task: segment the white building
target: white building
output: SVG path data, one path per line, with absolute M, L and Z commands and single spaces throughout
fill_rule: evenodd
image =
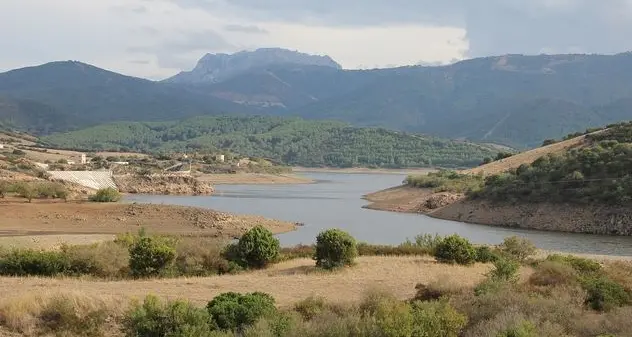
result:
M 81 156 L 80 163 L 84 165 L 87 163 L 86 154 L 81 154 Z
M 4 149 L 4 144 L 0 144 L 0 149 Z
M 221 162 L 223 163 L 225 160 L 225 155 L 221 154 L 222 155 L 217 155 L 216 157 L 216 161 Z

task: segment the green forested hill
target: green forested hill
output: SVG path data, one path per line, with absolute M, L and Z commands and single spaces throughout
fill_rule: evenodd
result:
M 149 152 L 176 151 L 205 151 L 228 150 L 244 155 L 274 159 L 290 165 L 348 167 L 354 166 L 375 167 L 423 167 L 430 166 L 457 167 L 474 166 L 480 163 L 484 157 L 493 157 L 497 151 L 489 147 L 472 143 L 453 141 L 432 137 L 371 128 L 355 128 L 340 122 L 324 121 L 309 121 L 295 118 L 255 117 L 199 117 L 172 122 L 134 123 L 122 122 L 103 125 L 67 133 L 60 133 L 41 138 L 42 142 L 57 147 L 87 150 L 133 150 Z
M 543 156 L 530 164 L 524 164 L 514 170 L 487 177 L 482 188 L 472 193 L 472 197 L 477 197 L 500 201 L 548 202 L 600 203 L 609 205 L 618 204 L 629 204 L 632 200 L 632 122 L 614 125 L 603 131 L 586 135 L 586 143 L 563 154 Z

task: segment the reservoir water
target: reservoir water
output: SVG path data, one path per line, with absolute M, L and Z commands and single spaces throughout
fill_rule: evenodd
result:
M 361 207 L 369 203 L 361 197 L 366 194 L 401 184 L 405 176 L 392 174 L 303 173 L 308 177 L 317 181 L 313 184 L 299 185 L 224 185 L 216 186 L 216 193 L 211 196 L 159 196 L 135 195 L 127 197 L 127 201 L 144 203 L 171 204 L 202 207 L 233 213 L 259 215 L 271 218 L 303 223 L 296 231 L 282 234 L 278 236 L 283 246 L 314 243 L 316 235 L 322 230 L 329 228 L 340 228 L 349 232 L 360 241 L 378 244 L 397 244 L 423 233 L 447 235 L 457 233 L 479 244 L 498 244 L 507 236 L 516 235 L 530 239 L 541 249 L 580 253 L 611 255 L 625 255 L 632 256 L 632 238 L 581 234 L 574 234 L 503 228 L 436 219 L 421 215 L 368 210 Z

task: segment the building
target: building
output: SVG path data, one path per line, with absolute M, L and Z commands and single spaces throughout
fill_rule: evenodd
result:
M 0 149 L 4 149 L 4 144 L 0 144 Z
M 221 162 L 223 162 L 221 163 L 225 162 L 225 155 L 221 154 L 222 155 L 217 155 L 216 157 L 216 161 Z
M 86 154 L 81 153 L 83 154 L 81 154 L 80 163 L 84 165 L 87 163 Z

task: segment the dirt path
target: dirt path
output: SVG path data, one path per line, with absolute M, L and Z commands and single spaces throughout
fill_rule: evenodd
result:
M 280 306 L 287 306 L 312 295 L 321 296 L 333 302 L 354 302 L 360 300 L 365 292 L 372 289 L 386 290 L 402 299 L 409 299 L 415 294 L 415 284 L 443 280 L 454 282 L 463 287 L 472 287 L 484 278 L 484 274 L 489 270 L 490 266 L 479 264 L 467 267 L 439 264 L 429 257 L 362 257 L 357 259 L 357 265 L 352 268 L 333 273 L 315 272 L 314 261 L 310 259 L 293 260 L 275 265 L 266 270 L 246 273 L 205 278 L 188 278 L 139 281 L 94 281 L 74 278 L 62 279 L 40 278 L 0 278 L 0 298 L 19 297 L 39 292 L 53 293 L 71 290 L 86 296 L 103 297 L 124 300 L 131 298 L 142 298 L 149 294 L 171 299 L 187 299 L 201 306 L 218 294 L 229 291 L 242 292 L 262 291 L 272 295 Z
M 21 235 L 80 234 L 112 234 L 138 231 L 142 227 L 151 232 L 169 234 L 190 234 L 231 238 L 238 236 L 253 226 L 260 224 L 265 226 L 275 233 L 287 232 L 295 229 L 295 225 L 291 223 L 263 218 L 258 216 L 235 215 L 206 209 L 180 206 L 164 205 L 107 203 L 35 201 L 31 204 L 22 201 L 0 200 L 0 236 Z
M 283 174 L 279 175 L 252 173 L 239 173 L 235 174 L 204 174 L 197 176 L 198 180 L 216 185 L 248 184 L 304 184 L 313 183 L 314 181 L 308 178 L 292 174 Z

